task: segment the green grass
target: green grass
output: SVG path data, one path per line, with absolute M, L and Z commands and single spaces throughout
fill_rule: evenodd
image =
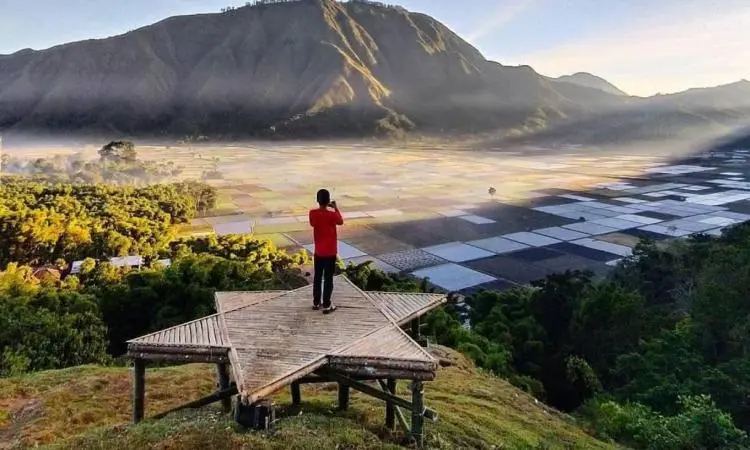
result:
M 147 420 L 137 426 L 126 425 L 130 417 L 130 371 L 125 368 L 108 368 L 85 366 L 0 380 L 0 419 L 5 414 L 13 420 L 16 409 L 28 401 L 41 400 L 41 412 L 25 422 L 12 424 L 17 429 L 14 438 L 27 446 L 51 444 L 54 449 L 206 449 L 215 448 L 284 449 L 393 449 L 408 443 L 402 433 L 391 434 L 383 428 L 385 409 L 383 403 L 353 391 L 350 409 L 345 412 L 335 412 L 335 385 L 303 386 L 303 406 L 291 407 L 287 389 L 274 396 L 280 419 L 273 431 L 268 433 L 241 430 L 215 406 L 173 414 L 162 420 Z M 426 404 L 440 414 L 439 421 L 425 425 L 427 448 L 526 449 L 607 449 L 616 447 L 596 440 L 585 433 L 570 417 L 546 407 L 502 380 L 475 370 L 464 360 L 458 360 L 461 364 L 440 370 L 437 380 L 426 385 Z M 187 365 L 179 367 L 150 369 L 147 374 L 146 412 L 148 416 L 208 394 L 214 389 L 213 367 L 205 365 Z M 400 395 L 408 396 L 407 382 L 399 384 Z M 0 436 L 9 423 L 0 423 Z
M 214 229 L 213 226 L 207 223 L 199 224 L 191 225 L 193 224 L 178 225 L 176 229 L 178 238 L 189 237 L 196 234 L 201 234 L 214 233 Z
M 279 248 L 295 246 L 296 244 L 290 239 L 285 235 L 281 233 L 274 233 L 272 234 L 255 234 L 254 237 L 260 240 L 264 240 L 272 242 L 275 246 Z

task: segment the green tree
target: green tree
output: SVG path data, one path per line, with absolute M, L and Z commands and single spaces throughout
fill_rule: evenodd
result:
M 119 162 L 132 163 L 137 160 L 137 154 L 135 146 L 131 141 L 112 141 L 100 149 L 98 153 L 102 161 L 105 161 L 119 163 Z

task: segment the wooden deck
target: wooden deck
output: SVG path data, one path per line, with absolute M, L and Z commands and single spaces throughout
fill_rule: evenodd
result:
M 224 292 L 216 294 L 217 314 L 128 341 L 129 357 L 144 359 L 169 359 L 172 354 L 175 361 L 198 360 L 204 355 L 206 361 L 228 359 L 237 388 L 244 402 L 252 403 L 291 383 L 324 367 L 343 373 L 360 377 L 405 378 L 416 380 L 432 380 L 438 367 L 436 361 L 399 327 L 445 302 L 446 298 L 441 294 L 366 293 L 360 290 L 344 276 L 335 278 L 333 301 L 339 309 L 329 316 L 312 310 L 312 285 L 291 291 L 257 292 Z

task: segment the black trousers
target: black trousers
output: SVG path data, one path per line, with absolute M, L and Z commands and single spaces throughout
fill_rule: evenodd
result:
M 331 306 L 331 298 L 333 290 L 333 278 L 337 259 L 335 256 L 329 257 L 314 256 L 314 270 L 313 297 L 314 305 L 317 306 L 321 305 L 321 294 L 322 296 L 322 305 L 325 309 Z

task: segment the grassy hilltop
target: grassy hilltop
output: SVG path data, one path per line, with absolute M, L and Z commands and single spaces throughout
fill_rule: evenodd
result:
M 384 404 L 354 391 L 349 412 L 335 412 L 335 385 L 303 386 L 303 406 L 291 410 L 288 390 L 275 396 L 281 418 L 273 432 L 267 434 L 239 430 L 228 416 L 220 413 L 217 406 L 174 414 L 160 421 L 146 421 L 136 426 L 127 426 L 130 415 L 130 371 L 126 368 L 82 366 L 74 368 L 39 373 L 0 380 L 0 448 L 43 445 L 64 449 L 205 449 L 209 448 L 296 449 L 382 449 L 397 448 L 404 443 L 402 434 L 391 436 L 383 428 Z M 427 425 L 427 447 L 434 448 L 573 449 L 605 449 L 617 447 L 595 440 L 578 427 L 573 419 L 546 406 L 502 380 L 483 373 L 456 352 L 447 354 L 454 365 L 440 369 L 437 381 L 428 384 L 426 390 L 427 404 L 441 415 L 437 423 Z M 151 415 L 210 393 L 214 388 L 213 367 L 209 365 L 188 365 L 177 367 L 147 370 L 147 414 Z

